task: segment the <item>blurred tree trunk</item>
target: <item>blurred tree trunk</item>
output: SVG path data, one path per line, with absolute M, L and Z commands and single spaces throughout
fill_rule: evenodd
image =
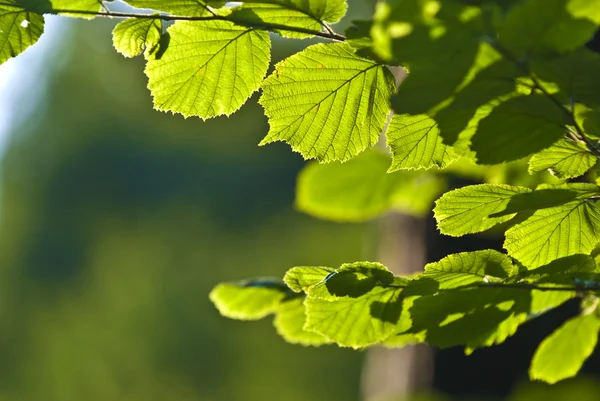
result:
M 424 345 L 406 346 L 402 349 L 388 349 L 381 347 L 372 348 L 367 353 L 363 368 L 362 381 L 362 397 L 364 401 L 384 401 L 399 400 L 406 396 L 429 388 L 432 380 L 433 355 L 430 348 Z M 406 275 L 422 269 L 426 261 L 425 224 L 424 219 L 402 214 L 393 213 L 383 218 L 380 222 L 379 260 L 395 274 L 400 275 Z
M 426 390 L 431 387 L 433 366 L 433 354 L 429 346 L 422 345 L 408 346 L 402 349 L 388 349 L 381 347 L 372 348 L 367 353 L 363 368 L 362 379 L 362 400 L 367 401 L 391 401 L 400 400 L 411 394 Z M 378 253 L 380 262 L 386 266 L 396 275 L 407 275 L 423 269 L 427 259 L 425 232 L 425 223 L 424 219 L 397 213 L 391 213 L 380 220 Z M 399 86 L 408 73 L 402 67 L 390 67 Z M 384 147 L 385 141 L 384 134 L 387 129 L 387 124 L 384 129 L 380 142 Z M 391 120 L 393 113 L 389 113 L 388 124 Z

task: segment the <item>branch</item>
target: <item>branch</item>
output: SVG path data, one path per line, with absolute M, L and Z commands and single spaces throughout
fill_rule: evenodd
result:
M 300 27 L 290 26 L 283 24 L 271 23 L 267 22 L 242 20 L 231 16 L 224 16 L 218 15 L 211 11 L 211 15 L 207 16 L 185 16 L 169 15 L 147 14 L 106 11 L 100 12 L 80 10 L 53 9 L 48 13 L 55 14 L 68 14 L 106 18 L 122 18 L 127 19 L 131 18 L 146 19 L 159 19 L 165 21 L 215 21 L 215 20 L 231 22 L 241 26 L 270 31 L 284 30 L 312 35 L 337 42 L 343 42 L 347 39 L 342 35 L 335 32 L 326 24 L 327 32 L 319 31 Z M 0 1 L 0 6 L 9 6 L 14 7 L 14 4 L 7 3 Z M 33 10 L 28 10 L 24 7 L 19 7 L 27 11 L 36 12 Z

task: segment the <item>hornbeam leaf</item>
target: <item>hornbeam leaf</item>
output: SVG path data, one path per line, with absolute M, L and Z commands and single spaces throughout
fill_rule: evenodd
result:
M 426 264 L 424 273 L 418 276 L 418 279 L 410 283 L 417 283 L 422 280 L 434 280 L 436 285 L 437 289 L 451 289 L 466 286 L 477 283 L 486 283 L 494 281 L 498 282 L 515 274 L 517 270 L 508 256 L 499 252 L 492 250 L 481 250 L 483 251 L 467 252 L 449 255 L 437 262 Z
M 504 211 L 514 195 L 532 192 L 529 188 L 504 185 L 483 184 L 464 187 L 444 194 L 436 203 L 434 210 L 434 216 L 437 221 L 440 232 L 447 235 L 457 236 L 484 231 L 513 218 L 516 212 L 499 216 L 489 217 L 496 213 Z
M 559 258 L 576 254 L 589 254 L 597 245 L 600 240 L 600 210 L 595 202 L 583 196 L 580 198 L 557 206 L 538 209 L 524 221 L 515 225 L 506 231 L 506 239 L 503 245 L 509 254 L 518 260 L 529 269 L 539 267 Z
M 433 175 L 419 174 L 412 172 L 399 172 L 387 175 L 390 158 L 375 149 L 364 152 L 346 163 L 319 164 L 315 162 L 307 165 L 301 172 L 298 178 L 296 197 L 296 205 L 298 209 L 315 217 L 342 222 L 356 222 L 374 218 L 391 209 L 417 215 L 428 214 L 433 201 L 443 190 L 443 183 L 439 177 Z
M 9 59 L 18 55 L 37 42 L 44 30 L 44 18 L 42 15 L 28 11 L 21 7 L 16 6 L 0 5 L 0 65 Z
M 310 288 L 322 281 L 326 277 L 331 273 L 335 272 L 336 269 L 328 267 L 308 267 L 303 266 L 299 267 L 295 267 L 287 271 L 284 277 L 284 281 L 292 291 L 297 292 L 308 292 Z
M 480 121 L 477 130 L 472 139 L 471 149 L 475 151 L 477 160 L 481 164 L 495 164 L 519 159 L 530 155 L 550 146 L 564 136 L 566 121 L 562 110 L 546 96 L 538 95 L 516 97 L 508 100 L 493 109 L 490 114 Z
M 160 19 L 143 19 L 131 18 L 117 24 L 113 31 L 113 44 L 116 50 L 124 56 L 129 58 L 137 56 L 143 53 L 147 55 L 155 50 L 160 40 L 162 33 L 162 23 Z
M 145 72 L 149 79 L 149 87 L 153 96 L 155 107 L 159 110 L 180 113 L 185 116 L 198 116 L 205 119 L 221 115 L 229 115 L 241 107 L 252 93 L 258 89 L 267 71 L 270 58 L 270 40 L 267 32 L 237 26 L 227 21 L 178 21 L 167 30 L 170 38 L 166 51 L 161 56 L 149 59 Z
M 597 160 L 595 156 L 591 153 L 585 144 L 564 139 L 557 142 L 549 148 L 542 151 L 532 156 L 529 162 L 529 172 L 534 173 L 547 169 L 554 175 L 563 179 L 576 177 L 584 174 L 596 164 Z
M 541 380 L 551 384 L 555 383 L 561 380 L 575 376 L 585 361 L 592 353 L 596 345 L 600 328 L 600 317 L 593 312 L 586 315 L 581 315 L 571 319 L 556 330 L 540 344 L 534 355 L 529 372 L 532 379 Z
M 391 335 L 395 330 L 402 311 L 401 288 L 386 288 L 377 286 L 360 297 L 344 297 L 332 301 L 325 299 L 308 297 L 305 301 L 308 318 L 304 329 L 319 333 L 341 346 L 359 348 L 381 342 Z
M 274 325 L 277 331 L 286 341 L 290 343 L 315 346 L 332 343 L 320 334 L 310 331 L 304 330 L 304 326 L 306 322 L 306 309 L 303 303 L 304 299 L 300 297 L 281 303 L 274 318 Z
M 216 286 L 209 295 L 210 299 L 215 305 L 222 315 L 233 319 L 248 320 L 257 320 L 277 311 L 281 302 L 290 295 L 290 291 L 284 283 L 279 280 L 267 278 L 231 283 L 222 283 Z
M 284 25 L 294 27 L 308 29 L 315 31 L 321 31 L 324 23 L 334 23 L 343 17 L 347 8 L 346 0 L 331 0 L 327 1 L 321 0 L 251 0 L 249 1 L 244 1 L 241 6 L 234 8 L 232 12 L 231 17 L 237 21 L 257 21 L 265 23 Z M 283 36 L 287 37 L 300 38 L 310 37 L 314 35 L 286 30 L 276 30 Z
M 202 16 L 206 14 L 210 14 L 210 9 L 222 7 L 225 3 L 225 0 L 124 0 L 125 2 L 134 7 L 139 8 L 145 8 L 181 16 Z
M 386 132 L 387 143 L 391 150 L 393 158 L 389 172 L 405 169 L 417 169 L 444 168 L 460 157 L 451 146 L 444 145 L 436 121 L 426 115 L 418 115 L 414 116 L 406 115 L 394 115 Z
M 322 162 L 346 161 L 375 144 L 385 124 L 389 109 L 388 101 L 394 89 L 394 78 L 387 68 L 380 64 L 357 56 L 349 45 L 339 43 L 313 45 L 277 64 L 274 73 L 263 82 L 263 93 L 260 101 L 269 120 L 270 131 L 259 145 L 280 141 L 288 142 L 294 151 L 301 153 L 306 159 L 315 158 Z
M 529 0 L 519 3 L 510 9 L 498 34 L 499 42 L 516 56 L 520 57 L 529 52 L 537 50 L 547 50 L 570 51 L 582 46 L 593 37 L 594 33 L 600 24 L 600 0 Z

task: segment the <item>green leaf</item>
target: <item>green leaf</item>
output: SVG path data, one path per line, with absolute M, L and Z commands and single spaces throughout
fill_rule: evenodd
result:
M 552 145 L 565 135 L 565 118 L 562 110 L 547 97 L 540 95 L 529 95 L 510 99 L 493 109 L 491 113 L 480 121 L 477 131 L 473 137 L 471 149 L 475 151 L 477 159 L 480 164 L 495 164 L 519 159 L 537 152 Z
M 590 107 L 600 106 L 600 99 L 598 96 L 600 89 L 600 75 L 597 73 L 600 68 L 600 55 L 592 51 L 585 49 L 581 49 L 557 57 L 549 58 L 539 58 L 532 60 L 531 67 L 532 71 L 544 81 L 553 83 L 558 87 L 559 92 L 552 95 L 557 98 L 564 104 L 569 104 L 580 102 Z
M 224 0 L 124 0 L 125 2 L 134 7 L 139 8 L 143 8 L 166 12 L 174 15 L 195 17 L 207 14 L 211 14 L 209 10 L 213 8 L 219 8 L 226 4 Z
M 270 58 L 270 40 L 267 32 L 237 26 L 227 21 L 178 21 L 168 29 L 170 41 L 167 48 L 161 56 L 149 59 L 145 72 L 149 79 L 149 87 L 153 95 L 155 107 L 159 110 L 180 113 L 185 116 L 198 116 L 205 119 L 221 115 L 229 115 L 241 107 L 253 92 L 257 90 L 266 74 Z
M 483 184 L 464 187 L 444 194 L 436 203 L 434 210 L 434 216 L 438 224 L 438 228 L 442 234 L 457 236 L 484 231 L 513 218 L 516 212 L 499 216 L 491 217 L 494 213 L 503 212 L 514 195 L 531 192 L 529 188 L 504 185 Z
M 557 259 L 543 266 L 523 272 L 517 276 L 520 281 L 532 282 L 537 284 L 546 283 L 568 285 L 576 284 L 576 277 L 599 271 L 593 258 L 588 255 L 577 254 Z
M 392 97 L 392 105 L 397 114 L 431 114 L 434 109 L 453 95 L 468 75 L 475 61 L 481 45 L 478 38 L 481 34 L 480 9 L 471 7 L 466 7 L 455 2 L 445 2 L 438 13 L 435 9 L 441 8 L 429 2 L 410 1 L 397 2 L 387 18 L 380 22 L 382 34 L 389 39 L 382 40 L 375 35 L 378 30 L 374 30 L 374 40 L 378 43 L 389 41 L 393 63 L 407 67 L 410 73 L 399 88 L 398 93 Z M 379 50 L 380 55 L 384 58 L 388 50 Z
M 504 246 L 508 253 L 530 269 L 544 265 L 556 259 L 575 254 L 589 254 L 596 246 L 600 240 L 600 211 L 595 202 L 589 199 L 594 193 L 590 193 L 560 205 L 536 210 L 524 221 L 515 225 L 506 231 L 506 238 Z M 589 185 L 590 189 L 595 186 Z
M 332 343 L 321 335 L 310 331 L 304 330 L 304 326 L 307 318 L 304 303 L 304 299 L 299 297 L 282 303 L 278 309 L 274 319 L 274 325 L 278 333 L 289 343 L 315 346 Z
M 259 145 L 263 145 L 277 141 L 285 141 L 305 158 L 315 158 L 322 162 L 345 161 L 374 145 L 382 131 L 389 111 L 388 100 L 394 89 L 394 78 L 386 67 L 355 55 L 349 45 L 339 43 L 313 45 L 277 64 L 274 73 L 263 82 L 263 93 L 260 101 L 269 119 L 270 131 Z
M 306 330 L 315 331 L 341 346 L 359 348 L 374 344 L 382 341 L 395 331 L 402 312 L 402 298 L 400 297 L 402 290 L 407 285 L 407 280 L 396 278 L 380 263 L 357 262 L 350 264 L 345 264 L 309 290 L 305 303 L 308 318 L 305 326 Z
M 600 138 L 600 109 L 595 109 L 587 111 L 583 114 L 583 126 L 586 135 L 595 138 Z
M 296 194 L 296 205 L 298 209 L 313 216 L 334 221 L 364 221 L 378 216 L 391 209 L 399 210 L 418 215 L 428 213 L 434 198 L 444 189 L 440 178 L 434 176 L 420 175 L 413 173 L 401 173 L 387 174 L 390 161 L 389 157 L 376 150 L 369 150 L 346 163 L 338 163 L 322 164 L 312 163 L 306 166 L 299 175 Z
M 386 339 L 395 331 L 402 309 L 402 301 L 400 295 L 403 289 L 397 288 L 390 288 L 376 287 L 367 293 L 357 298 L 347 297 L 331 301 L 319 298 L 307 298 L 305 302 L 308 317 L 305 329 L 317 332 L 341 346 L 359 348 L 378 343 Z
M 215 305 L 222 315 L 233 319 L 248 320 L 257 320 L 277 311 L 281 302 L 287 297 L 290 296 L 290 292 L 286 285 L 280 280 L 267 278 L 244 281 L 235 283 L 222 283 L 216 286 L 209 295 L 210 299 Z
M 600 0 L 527 0 L 516 5 L 510 9 L 498 34 L 500 43 L 516 56 L 520 57 L 532 51 L 556 50 L 563 52 L 570 51 L 582 46 L 592 38 L 600 22 Z
M 409 332 L 414 333 L 424 332 L 426 342 L 433 345 L 443 348 L 459 345 L 463 345 L 473 348 L 501 343 L 507 338 L 515 333 L 518 326 L 526 320 L 526 314 L 530 301 L 530 292 L 525 289 L 492 288 L 482 288 L 460 289 L 417 298 L 410 309 L 413 326 Z
M 271 24 L 276 24 L 312 30 L 317 32 L 321 31 L 324 23 L 334 23 L 338 21 L 345 15 L 347 7 L 345 0 L 254 0 L 244 2 L 241 6 L 234 8 L 231 17 L 237 21 L 243 22 L 246 21 L 251 22 L 256 21 Z M 285 30 L 278 29 L 277 32 L 286 37 L 297 38 L 304 38 L 313 36 L 313 35 Z
M 162 21 L 159 19 L 144 19 L 132 18 L 121 22 L 114 27 L 113 34 L 113 44 L 116 50 L 124 56 L 129 58 L 137 56 L 143 53 L 147 56 L 151 53 L 155 51 L 159 43 L 162 33 Z
M 459 157 L 452 147 L 443 144 L 439 132 L 439 128 L 435 120 L 428 116 L 422 115 L 410 116 L 411 115 L 394 115 L 390 124 L 386 132 L 387 143 L 391 150 L 393 157 L 392 164 L 389 170 L 391 172 L 403 169 L 428 169 L 436 167 L 441 168 L 445 168 Z
M 0 65 L 9 59 L 15 57 L 23 52 L 30 46 L 36 43 L 44 31 L 44 17 L 36 13 L 28 11 L 20 7 L 14 6 L 0 5 Z
M 427 264 L 424 271 L 415 282 L 423 280 L 434 280 L 438 290 L 452 289 L 466 286 L 477 283 L 498 282 L 511 276 L 516 274 L 517 270 L 508 256 L 499 252 L 492 250 L 481 250 L 483 251 L 467 252 L 449 255 L 437 262 Z
M 284 277 L 284 281 L 290 289 L 296 292 L 303 292 L 307 293 L 312 287 L 320 282 L 331 273 L 335 272 L 336 269 L 328 267 L 314 267 L 303 266 L 299 267 L 295 267 L 287 271 Z
M 557 142 L 549 148 L 542 151 L 532 156 L 529 162 L 529 172 L 533 173 L 547 169 L 554 175 L 563 179 L 577 177 L 584 174 L 595 165 L 597 160 L 595 156 L 591 154 L 587 147 L 584 143 L 576 142 L 570 140 L 564 139 Z
M 540 344 L 533 357 L 529 373 L 532 379 L 541 380 L 551 384 L 555 383 L 561 380 L 575 376 L 585 361 L 592 353 L 596 345 L 600 328 L 600 319 L 594 312 L 586 315 L 578 316 L 569 320 L 549 336 Z

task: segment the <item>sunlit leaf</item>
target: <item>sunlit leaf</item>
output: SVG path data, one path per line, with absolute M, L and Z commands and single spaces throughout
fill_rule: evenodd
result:
M 529 188 L 504 185 L 483 184 L 464 187 L 444 194 L 436 203 L 434 210 L 434 216 L 438 223 L 438 228 L 442 234 L 457 236 L 484 231 L 496 225 L 512 219 L 516 213 L 504 214 L 500 216 L 490 216 L 496 213 L 504 211 L 514 195 L 531 192 Z
M 300 297 L 281 303 L 274 318 L 274 325 L 277 331 L 287 342 L 297 344 L 319 346 L 317 345 L 327 344 L 331 342 L 321 335 L 310 331 L 304 330 L 304 326 L 306 322 L 306 314 L 303 297 Z
M 227 21 L 178 21 L 168 29 L 169 39 L 168 47 L 163 54 L 150 58 L 145 71 L 149 79 L 149 87 L 153 96 L 155 107 L 159 110 L 179 113 L 185 116 L 198 116 L 205 119 L 221 115 L 228 115 L 239 109 L 260 85 L 267 71 L 270 58 L 270 40 L 267 32 L 237 26 Z
M 564 139 L 560 140 L 549 148 L 542 151 L 532 156 L 529 162 L 529 172 L 532 173 L 548 169 L 553 174 L 560 178 L 570 178 L 579 176 L 584 174 L 597 163 L 597 159 L 591 153 L 585 144 Z
M 244 320 L 257 320 L 277 311 L 282 300 L 290 295 L 290 291 L 284 283 L 280 280 L 268 279 L 257 279 L 233 283 L 222 283 L 216 286 L 210 293 L 210 298 L 222 315 L 230 318 Z
M 323 267 L 301 266 L 302 267 L 295 267 L 287 271 L 284 278 L 284 281 L 290 289 L 296 292 L 308 292 L 309 289 L 320 282 L 331 273 L 335 272 L 335 268 Z
M 394 89 L 394 77 L 384 66 L 353 54 L 351 47 L 345 44 L 316 44 L 278 63 L 274 72 L 263 83 L 263 94 L 260 100 L 269 119 L 270 131 L 260 144 L 263 145 L 277 141 L 286 141 L 306 159 L 315 158 L 324 162 L 339 160 L 346 161 L 374 145 L 382 131 L 389 111 L 388 100 Z
M 132 18 L 121 22 L 114 27 L 113 34 L 113 45 L 118 52 L 129 58 L 137 56 L 143 53 L 148 54 L 154 51 L 158 45 L 162 34 L 162 23 L 160 19 L 142 19 Z
M 593 312 L 586 315 L 578 316 L 569 320 L 544 340 L 537 349 L 532 361 L 529 373 L 532 379 L 541 380 L 552 384 L 564 379 L 575 376 L 585 361 L 592 353 L 596 345 L 600 328 L 600 318 Z
M 15 6 L 0 5 L 0 64 L 2 64 L 12 57 L 15 57 L 37 42 L 44 30 L 44 17 L 34 12 L 27 11 L 23 8 Z
M 386 132 L 387 143 L 391 150 L 393 157 L 392 164 L 389 170 L 391 172 L 404 169 L 428 169 L 436 167 L 440 168 L 444 168 L 454 161 L 459 157 L 452 147 L 443 144 L 439 132 L 439 128 L 435 120 L 425 115 L 409 116 L 411 115 L 394 115 L 390 124 Z
M 150 9 L 158 11 L 161 11 L 175 15 L 184 16 L 202 16 L 207 14 L 211 14 L 209 10 L 223 6 L 226 2 L 223 0 L 123 0 L 127 3 L 134 7 Z

